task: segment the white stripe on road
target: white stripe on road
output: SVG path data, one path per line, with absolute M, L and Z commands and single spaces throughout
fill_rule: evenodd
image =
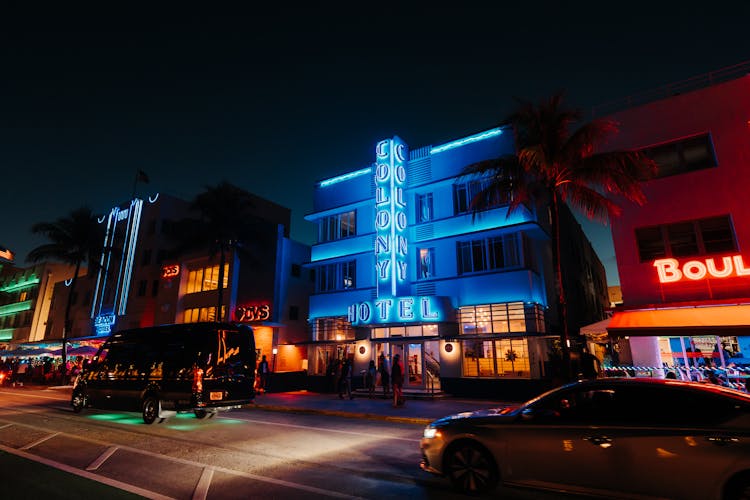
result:
M 360 497 L 315 487 L 251 473 L 220 467 L 211 467 L 216 471 L 289 488 L 309 492 L 319 496 L 339 498 L 359 499 Z M 0 443 L 0 450 L 5 451 L 61 469 L 85 477 L 151 498 L 164 499 L 170 498 L 143 489 L 146 493 L 135 491 L 129 488 L 141 489 L 137 487 L 126 485 L 128 488 L 111 484 L 108 481 L 120 484 L 119 481 L 99 479 L 97 475 L 59 463 L 4 446 Z M 209 467 L 208 464 L 171 456 L 123 445 L 118 445 L 119 449 L 168 461 L 195 466 L 202 468 Z M 82 441 L 103 445 L 111 445 L 102 441 L 75 435 L 69 436 Z M 26 424 L 15 424 L 19 426 L 47 430 L 37 426 Z
M 89 479 L 109 486 L 133 493 L 152 500 L 176 500 L 171 497 L 166 496 L 138 487 L 81 470 L 71 466 L 22 451 L 0 444 L 0 450 L 11 454 L 61 470 L 65 472 Z
M 206 500 L 208 492 L 213 476 L 214 471 L 213 467 L 208 466 L 204 468 L 201 476 L 192 496 L 192 500 Z
M 51 434 L 38 440 L 28 444 L 20 448 L 22 450 L 27 450 L 32 448 L 56 436 L 60 434 L 60 432 L 55 432 Z
M 118 450 L 118 446 L 112 446 L 106 450 L 86 468 L 87 471 L 91 471 L 96 470 L 109 458 Z

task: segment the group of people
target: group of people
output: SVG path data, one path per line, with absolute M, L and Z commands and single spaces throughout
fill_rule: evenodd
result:
M 389 362 L 385 355 L 381 354 L 376 365 L 375 360 L 371 360 L 367 369 L 364 373 L 364 381 L 370 398 L 375 397 L 376 385 L 381 384 L 384 397 L 388 397 L 389 392 L 392 392 L 394 407 L 403 406 L 405 401 L 403 395 L 404 367 L 399 354 L 394 354 L 393 363 Z M 344 361 L 338 359 L 333 362 L 330 373 L 334 378 L 334 387 L 341 399 L 353 399 L 352 390 L 352 381 L 353 369 L 351 359 L 345 357 Z
M 16 386 L 22 386 L 26 383 L 41 384 L 51 384 L 62 383 L 64 376 L 75 377 L 82 369 L 84 362 L 83 356 L 68 357 L 64 368 L 60 358 L 40 357 L 22 358 L 18 357 L 0 358 L 0 371 L 3 375 L 0 380 L 0 384 L 4 384 Z

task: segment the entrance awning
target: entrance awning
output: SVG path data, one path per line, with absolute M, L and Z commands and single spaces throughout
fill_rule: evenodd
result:
M 611 321 L 611 317 L 592 324 L 590 324 L 580 328 L 580 334 L 585 336 L 594 341 L 600 342 L 602 341 L 606 342 L 608 339 L 608 333 L 607 329 Z
M 701 306 L 618 311 L 614 313 L 607 328 L 610 334 L 617 335 L 653 336 L 684 335 L 708 335 L 712 334 L 733 335 L 750 335 L 750 304 L 736 304 L 732 305 Z

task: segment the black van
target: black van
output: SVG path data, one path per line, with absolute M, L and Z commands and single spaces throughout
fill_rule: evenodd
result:
M 90 365 L 86 366 L 74 383 L 71 402 L 74 412 L 78 413 L 85 407 L 107 408 L 142 412 L 144 423 L 150 424 L 157 420 L 161 422 L 181 411 L 193 411 L 197 418 L 213 417 L 218 411 L 236 408 L 253 401 L 256 358 L 254 334 L 250 326 L 221 323 L 188 323 L 119 331 L 112 334 L 102 346 Z

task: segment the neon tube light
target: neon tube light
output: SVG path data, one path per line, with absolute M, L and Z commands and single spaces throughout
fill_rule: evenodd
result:
M 709 258 L 701 260 L 692 260 L 685 262 L 681 267 L 678 260 L 671 258 L 655 260 L 652 265 L 656 268 L 660 283 L 678 282 L 684 279 L 695 281 L 705 279 L 709 277 L 717 278 L 738 277 L 750 277 L 750 268 L 745 266 L 741 255 L 736 255 L 717 258 Z M 717 264 L 717 260 L 721 261 L 720 268 Z
M 10 283 L 4 287 L 0 287 L 0 292 L 4 292 L 9 293 L 18 290 L 31 287 L 36 284 L 40 283 L 40 279 L 35 275 L 31 275 L 27 280 L 21 279 L 14 283 Z
M 355 171 L 335 177 L 321 181 L 319 184 L 319 187 L 325 187 L 344 181 L 357 177 L 371 173 L 372 169 L 369 167 L 359 170 Z
M 499 128 L 498 128 L 470 136 L 432 148 L 430 152 L 434 154 L 442 152 L 476 142 L 491 138 L 502 134 L 502 130 Z

